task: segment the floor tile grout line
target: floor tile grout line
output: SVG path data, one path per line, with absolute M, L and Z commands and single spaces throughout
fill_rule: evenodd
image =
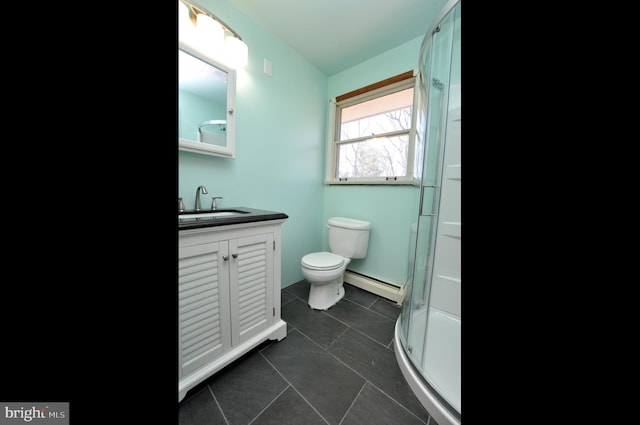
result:
M 354 373 L 364 380 L 363 386 L 353 400 L 339 424 L 340 425 L 366 385 L 368 383 L 421 422 L 428 425 L 428 421 L 426 423 L 401 403 L 392 397 L 360 373 L 354 369 L 328 350 L 329 346 L 333 345 L 333 341 L 326 349 L 319 344 L 303 332 L 291 325 L 292 329 L 296 331 L 300 334 Z M 276 401 L 289 386 L 322 418 L 327 424 L 331 425 L 324 417 L 277 368 L 274 364 L 270 362 L 262 352 L 270 346 L 271 344 L 257 351 L 259 355 L 278 373 L 288 385 L 285 389 L 281 392 L 262 410 L 247 425 L 252 423 L 272 404 Z M 228 420 L 215 395 L 209 384 L 205 384 L 213 398 L 227 425 L 230 425 Z M 341 335 L 347 332 L 350 327 L 348 325 L 346 330 L 341 333 Z M 431 417 L 428 413 L 429 421 Z M 377 343 L 374 339 L 373 341 Z
M 300 330 L 293 325 L 289 322 L 286 322 L 288 326 L 288 327 L 292 328 L 289 330 L 288 329 L 286 335 L 288 336 L 293 330 L 297 331 L 301 333 Z M 268 347 L 264 347 L 264 348 L 259 350 L 260 352 L 267 348 Z M 280 342 L 278 341 L 273 341 L 276 342 Z
M 352 328 L 373 341 L 389 350 L 394 351 L 390 348 L 393 343 L 393 338 L 386 345 L 374 339 L 370 336 L 347 323 L 341 320 L 330 314 L 329 309 L 322 311 L 333 319 L 346 326 L 349 328 Z M 363 305 L 348 299 L 349 298 L 343 298 L 344 300 L 356 305 L 362 307 L 375 314 L 381 317 L 389 320 L 395 324 L 397 322 L 398 318 L 393 319 L 389 317 L 368 308 Z M 330 345 L 345 332 L 346 330 L 329 344 Z M 304 302 L 306 301 L 292 294 L 296 298 Z M 376 296 L 377 297 L 373 304 L 382 297 Z M 293 300 L 289 300 L 286 304 L 287 304 Z M 300 331 L 299 329 L 295 328 L 296 330 Z M 285 291 L 286 288 L 281 290 Z
M 324 417 L 303 395 L 278 369 L 275 365 L 270 362 L 262 352 L 262 349 L 258 352 L 261 356 L 287 383 L 312 409 L 327 425 L 331 425 L 329 421 L 326 419 Z M 280 396 L 281 395 L 277 395 L 276 399 Z
M 393 322 L 394 322 L 398 319 L 397 317 L 394 319 L 384 314 L 378 312 L 367 307 L 363 307 L 365 308 L 371 312 L 376 314 L 381 317 L 391 320 Z M 352 301 L 350 299 L 346 298 L 344 299 L 354 304 L 358 305 L 362 307 L 362 305 Z
M 366 377 L 363 376 L 351 367 L 345 363 L 339 358 L 328 350 L 328 348 L 330 345 L 325 348 L 324 348 L 309 336 L 302 332 L 298 329 L 295 330 L 301 334 L 301 335 L 319 348 L 327 354 L 329 355 L 353 372 L 365 381 L 365 383 L 369 382 Z M 285 380 L 287 379 L 281 374 L 274 365 L 271 366 L 278 371 L 278 373 L 282 375 Z M 268 362 L 266 358 L 264 359 Z M 259 353 L 262 355 L 262 352 Z M 292 385 L 294 388 L 296 387 Z M 295 390 L 299 393 L 299 391 Z M 353 399 L 357 398 L 357 396 Z M 345 333 L 347 329 L 346 328 Z M 265 357 L 264 354 L 263 357 Z M 289 382 L 288 379 L 287 382 Z
M 330 354 L 332 354 L 328 352 L 328 347 L 332 345 L 335 340 L 330 344 L 327 345 L 327 348 L 325 348 L 309 336 L 301 331 L 301 330 L 296 328 L 292 326 L 295 330 L 315 345 L 322 350 Z M 349 329 L 345 329 L 343 333 L 347 331 Z
M 401 403 L 397 400 L 388 394 L 380 388 L 370 381 L 366 381 L 391 400 L 400 407 L 413 416 L 421 422 L 427 425 L 428 425 L 428 421 L 430 420 L 431 416 L 428 411 L 424 409 L 428 417 L 427 422 L 425 422 L 421 419 L 414 413 Z
M 370 384 L 390 399 L 395 403 L 399 405 L 405 410 L 410 413 L 419 420 L 423 423 L 425 423 L 406 407 L 401 403 L 392 397 L 356 370 L 347 364 L 334 354 L 328 350 L 329 346 L 325 349 L 315 341 L 301 331 L 296 329 L 300 334 L 310 341 L 316 345 L 339 362 L 364 380 L 365 382 Z M 277 370 L 275 366 L 272 367 Z
M 291 298 L 293 299 L 290 299 L 284 302 L 281 301 L 281 307 L 290 303 L 290 302 L 294 301 L 295 298 Z
M 400 312 L 395 316 L 397 317 L 393 318 L 384 314 L 368 308 L 371 312 L 375 313 L 389 319 L 393 321 L 395 321 L 398 319 Z M 377 297 L 379 298 L 373 303 L 376 304 L 381 298 L 382 297 Z
M 356 401 L 361 394 L 368 382 L 365 378 L 365 381 L 362 386 L 361 388 L 354 398 L 343 416 L 338 425 L 341 425 L 344 421 L 348 415 Z
M 355 397 L 347 411 L 338 425 L 341 425 L 353 405 L 358 398 L 361 394 L 367 384 L 371 385 L 371 386 L 379 391 L 397 405 L 408 413 L 414 417 L 423 424 L 427 425 L 431 419 L 431 415 L 425 410 L 428 417 L 427 422 L 424 421 L 406 407 L 399 402 L 373 383 L 364 377 L 362 378 L 366 380 L 363 386 Z
M 386 346 L 371 337 L 364 332 L 341 320 L 335 317 L 326 310 L 322 312 L 345 326 L 345 329 L 328 344 L 326 349 L 313 339 L 301 331 L 296 327 L 288 323 L 291 328 L 287 334 L 295 330 L 326 353 L 360 377 L 364 382 L 360 390 L 354 397 L 338 425 L 343 423 L 352 409 L 356 401 L 361 395 L 367 383 L 382 393 L 394 403 L 417 419 L 420 423 L 428 425 L 433 422 L 430 414 L 425 410 L 427 417 L 427 422 L 424 421 L 400 402 L 389 395 L 384 391 L 328 350 L 337 340 L 344 336 L 350 328 L 379 345 L 391 351 L 395 351 L 390 349 L 394 342 L 393 338 Z M 329 422 L 271 362 L 264 356 L 263 351 L 273 344 L 269 344 L 258 351 L 260 355 L 283 379 L 288 384 L 281 392 L 270 401 L 268 405 L 259 412 L 247 425 L 254 423 L 263 413 L 279 399 L 286 390 L 290 387 L 299 395 L 326 424 L 331 425 Z M 231 425 L 219 403 L 211 386 L 207 382 L 206 386 L 212 396 L 215 403 L 224 419 L 226 425 Z M 347 298 L 343 298 L 352 304 L 361 307 L 389 320 L 393 321 L 393 319 Z M 306 300 L 287 292 L 292 297 L 280 305 L 285 305 L 297 299 L 305 303 Z M 371 305 L 372 306 L 378 302 L 380 297 L 377 297 Z
M 296 299 L 299 299 L 306 302 L 307 300 L 301 298 L 295 294 L 289 291 L 288 290 L 287 292 L 285 287 L 283 290 L 282 288 L 282 291 L 286 291 L 288 294 Z
M 332 345 L 333 343 L 349 329 L 352 329 L 357 332 L 361 334 L 372 341 L 388 350 L 393 351 L 389 347 L 393 342 L 393 337 L 388 344 L 384 344 L 374 339 L 362 331 L 343 321 L 333 316 L 326 311 L 321 312 L 326 314 L 330 317 L 346 327 L 346 329 L 332 341 L 328 346 Z M 324 349 L 324 348 L 309 336 L 304 333 L 289 322 L 287 322 L 289 326 L 296 330 L 321 348 Z
M 405 410 L 410 413 L 419 420 L 423 423 L 424 422 L 400 402 L 392 397 L 360 373 L 347 364 L 334 354 L 327 349 L 332 345 L 335 340 L 325 349 L 307 335 L 302 332 L 298 329 L 295 330 L 322 349 L 328 354 L 353 372 L 357 375 L 361 377 L 365 382 L 370 384 L 394 402 L 400 406 Z M 347 332 L 350 327 L 348 327 L 341 335 Z M 354 328 L 356 332 L 363 333 Z M 376 340 L 371 340 L 373 341 L 379 344 Z M 427 412 L 428 415 L 430 419 L 430 414 Z
M 389 348 L 384 344 L 374 339 L 370 336 L 366 334 L 366 333 L 343 321 L 333 316 L 328 313 L 325 314 L 327 314 L 332 318 L 342 324 L 350 328 L 366 337 L 377 344 L 387 349 Z M 392 343 L 393 341 L 393 337 L 391 341 Z M 335 342 L 334 340 L 332 343 Z
M 357 305 L 373 312 L 381 316 L 381 314 L 370 309 L 381 297 L 375 294 L 370 293 L 376 297 L 369 306 L 360 303 L 348 297 L 345 290 L 345 296 L 341 299 L 347 300 Z M 302 298 L 291 292 L 286 289 L 299 283 L 300 282 L 295 283 L 285 288 L 282 288 L 281 291 L 284 291 L 291 296 L 301 300 L 306 303 L 308 303 L 308 298 L 306 299 Z M 361 289 L 353 285 L 347 283 L 349 286 L 354 288 L 354 290 L 358 290 L 369 293 L 370 292 Z M 288 300 L 285 304 L 290 302 L 292 300 Z M 387 316 L 382 315 L 383 317 L 388 318 Z
M 402 307 L 401 306 L 401 304 L 399 304 L 395 301 L 390 299 L 376 294 L 376 300 L 374 304 L 380 301 L 383 303 L 389 304 L 398 308 Z
M 369 383 L 371 385 L 391 400 L 398 405 L 408 412 L 413 416 L 417 418 L 420 422 L 425 423 L 405 406 L 397 400 L 392 397 L 372 382 L 349 365 L 344 362 L 339 358 L 332 353 L 326 350 L 328 354 L 332 356 L 342 364 L 363 379 L 364 379 L 365 383 Z M 427 413 L 430 418 L 430 415 L 427 411 Z M 425 411 L 426 413 L 426 408 Z
M 361 307 L 370 312 L 384 319 L 388 320 L 392 322 L 395 322 L 395 320 L 389 317 L 370 309 L 359 304 L 349 299 L 345 298 L 342 300 L 345 301 L 355 305 Z M 331 309 L 327 309 L 326 312 L 327 312 Z
M 287 380 L 287 386 L 277 395 L 252 419 L 247 425 L 251 425 L 255 420 L 259 418 L 261 414 L 265 412 L 271 405 L 277 401 L 280 396 L 290 387 L 292 387 L 292 386 Z M 260 352 L 259 354 L 264 358 L 261 354 Z
M 358 302 L 354 299 L 348 297 L 345 291 L 345 295 L 342 299 L 350 302 L 368 310 L 380 316 L 388 319 L 393 321 L 397 320 L 397 317 L 393 318 L 381 313 L 375 311 L 370 308 L 382 299 L 384 302 L 385 298 L 375 294 L 370 293 L 376 297 L 369 306 L 362 304 Z M 282 288 L 281 291 L 285 292 L 289 295 L 302 301 L 308 304 L 308 299 L 302 298 L 298 296 L 291 292 L 287 291 L 287 288 L 294 285 L 290 285 L 290 286 L 286 288 Z M 347 283 L 350 286 L 363 292 L 367 292 L 356 287 Z M 291 299 L 281 305 L 287 304 L 293 300 Z
M 365 306 L 347 298 L 344 298 L 340 301 L 345 301 L 355 305 L 361 307 L 370 312 L 384 319 L 386 319 L 394 323 L 397 321 L 398 317 L 392 318 L 383 314 L 370 309 Z M 330 315 L 333 319 L 339 320 L 330 314 L 330 308 L 324 310 L 315 310 L 317 311 L 325 313 Z M 294 297 L 303 302 L 308 306 L 308 300 L 305 300 L 299 297 Z M 294 300 L 293 299 L 288 301 L 281 305 L 281 307 L 290 303 Z M 340 322 L 343 323 L 345 322 Z
M 209 384 L 208 382 L 206 385 L 213 398 L 214 401 L 224 420 L 226 424 L 226 425 L 230 425 L 230 424 L 220 404 L 217 399 L 213 390 Z
M 395 403 L 422 423 L 427 425 L 431 418 L 430 414 L 425 410 L 428 416 L 426 423 L 410 410 L 397 400 L 392 397 L 347 364 L 328 350 L 337 340 L 347 332 L 350 328 L 372 341 L 390 351 L 394 351 L 389 348 L 393 343 L 393 337 L 387 346 L 374 339 L 362 331 L 339 319 L 330 314 L 329 309 L 322 312 L 340 323 L 346 326 L 346 329 L 329 344 L 326 349 L 324 348 L 309 336 L 304 333 L 294 326 L 290 324 L 290 326 L 306 338 L 353 372 L 364 380 L 365 383 L 345 414 L 340 423 L 341 424 L 351 407 L 362 391 L 367 382 Z M 374 311 L 363 305 L 348 299 L 345 296 L 344 300 L 366 309 L 375 314 L 396 323 L 397 319 L 394 320 L 386 316 Z M 377 297 L 371 305 L 372 306 L 377 302 L 380 297 Z M 306 303 L 306 301 L 297 296 L 295 297 Z
M 369 306 L 360 303 L 354 299 L 348 297 L 346 293 L 345 292 L 345 296 L 342 298 L 345 300 L 351 301 L 350 302 L 368 310 L 369 310 L 371 306 L 373 306 L 377 300 L 378 299 L 374 299 Z
M 349 326 L 347 326 L 343 332 L 342 332 L 338 335 L 328 344 L 327 348 L 329 347 L 348 331 L 351 327 Z
M 379 296 L 378 298 L 376 298 L 369 308 L 369 309 L 375 305 L 379 300 Z

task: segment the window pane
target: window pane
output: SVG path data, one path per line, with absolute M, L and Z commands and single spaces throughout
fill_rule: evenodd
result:
M 407 130 L 411 128 L 411 118 L 413 98 L 413 88 L 409 88 L 377 98 L 347 107 L 341 109 L 341 115 L 340 140 L 347 140 L 392 132 L 400 130 Z
M 404 176 L 407 171 L 407 161 L 409 142 L 409 134 L 391 137 L 374 138 L 359 142 L 337 145 L 338 153 L 337 178 L 343 178 L 348 177 L 352 178 L 359 177 L 381 177 Z

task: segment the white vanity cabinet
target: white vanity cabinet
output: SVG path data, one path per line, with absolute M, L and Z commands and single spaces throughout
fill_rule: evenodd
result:
M 178 401 L 183 399 L 187 391 L 264 341 L 269 339 L 282 340 L 286 335 L 286 323 L 280 319 L 281 263 L 281 224 L 284 220 L 273 220 L 190 229 L 179 231 L 178 254 L 178 312 L 179 378 Z

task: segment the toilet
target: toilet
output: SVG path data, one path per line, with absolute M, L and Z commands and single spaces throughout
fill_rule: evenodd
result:
M 310 284 L 308 303 L 309 307 L 318 310 L 326 310 L 334 305 L 344 297 L 343 277 L 346 269 L 351 260 L 365 258 L 367 251 L 371 224 L 366 221 L 343 217 L 332 217 L 327 221 L 328 237 L 330 252 L 316 252 L 305 255 L 301 260 L 301 266 L 304 277 Z

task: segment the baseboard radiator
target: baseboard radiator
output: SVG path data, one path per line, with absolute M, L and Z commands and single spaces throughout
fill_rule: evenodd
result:
M 350 270 L 346 270 L 344 276 L 344 282 L 393 301 L 400 305 L 401 305 L 404 298 L 404 286 L 400 286 L 361 274 Z

